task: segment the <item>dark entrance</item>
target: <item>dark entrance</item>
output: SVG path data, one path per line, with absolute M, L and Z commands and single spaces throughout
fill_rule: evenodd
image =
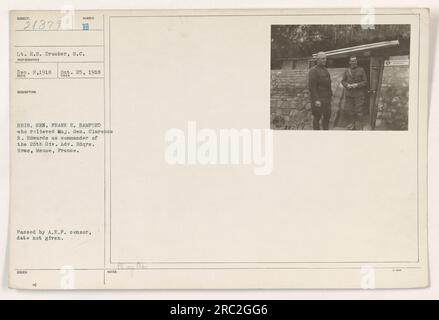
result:
M 367 77 L 367 85 L 364 89 L 365 98 L 363 108 L 363 124 L 366 124 L 365 125 L 370 123 L 370 111 L 369 104 L 371 89 L 370 91 L 371 79 L 371 61 L 369 57 L 367 58 L 357 58 L 358 62 L 358 65 L 364 69 Z
M 378 98 L 383 76 L 384 60 L 390 56 L 407 54 L 409 49 L 407 44 L 401 47 L 399 40 L 372 43 L 346 48 L 332 50 L 325 52 L 328 59 L 328 68 L 345 68 L 349 67 L 348 60 L 351 56 L 356 56 L 358 61 L 358 65 L 365 69 L 368 80 L 368 86 L 365 90 L 365 103 L 363 109 L 364 118 L 363 123 L 365 129 L 375 129 L 375 125 L 377 116 L 377 112 Z M 344 110 L 344 106 L 343 99 L 340 99 L 340 103 L 335 121 L 334 122 L 334 127 L 342 128 L 346 128 L 346 124 L 349 123 L 349 113 Z M 312 59 L 316 59 L 316 54 L 314 54 Z
M 371 122 L 371 118 L 370 116 L 371 112 L 370 107 L 370 101 L 372 92 L 371 87 L 371 77 L 373 77 L 371 70 L 371 56 L 363 57 L 357 56 L 358 66 L 364 69 L 367 77 L 368 85 L 364 89 L 365 101 L 363 107 L 363 121 L 364 126 L 369 126 Z M 344 98 L 342 98 L 339 104 L 338 112 L 334 121 L 334 127 L 344 128 L 352 123 L 348 110 L 344 110 Z M 328 59 L 327 68 L 342 68 L 344 69 L 349 68 L 349 57 L 337 58 Z

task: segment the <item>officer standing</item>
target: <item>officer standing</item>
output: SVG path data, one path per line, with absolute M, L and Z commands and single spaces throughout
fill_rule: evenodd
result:
M 331 113 L 331 101 L 332 97 L 331 78 L 326 66 L 326 54 L 320 51 L 317 55 L 317 65 L 310 69 L 309 74 L 309 88 L 312 107 L 313 123 L 313 130 L 320 130 L 320 121 L 323 116 L 322 124 L 323 130 L 328 130 Z
M 345 106 L 347 110 L 350 114 L 352 120 L 352 124 L 351 126 L 353 130 L 363 130 L 363 125 L 362 121 L 363 113 L 363 107 L 365 100 L 365 90 L 364 90 L 367 85 L 367 77 L 365 72 L 363 68 L 358 66 L 357 58 L 353 55 L 349 60 L 349 68 L 346 69 L 342 80 L 342 84 L 345 89 Z

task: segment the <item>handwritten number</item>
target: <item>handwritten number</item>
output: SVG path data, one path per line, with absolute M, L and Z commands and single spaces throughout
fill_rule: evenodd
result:
M 25 21 L 25 24 L 23 28 L 24 31 L 29 30 L 34 30 L 32 31 L 39 30 L 60 30 L 61 28 L 62 21 L 60 20 L 49 20 L 39 19 L 41 20 L 36 20 L 32 21 L 32 20 Z
M 44 20 L 40 20 L 40 23 L 39 30 L 45 30 L 46 28 L 46 21 Z

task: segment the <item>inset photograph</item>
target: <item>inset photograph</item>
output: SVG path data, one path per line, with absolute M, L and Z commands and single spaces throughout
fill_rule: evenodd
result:
M 277 130 L 408 130 L 409 84 L 410 49 L 410 25 L 271 25 L 271 90 L 270 113 L 271 128 Z

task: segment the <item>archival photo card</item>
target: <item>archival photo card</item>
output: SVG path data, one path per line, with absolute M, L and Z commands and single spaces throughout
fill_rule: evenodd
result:
M 428 286 L 427 205 L 428 59 L 429 9 L 316 9 L 262 10 L 117 10 L 11 11 L 10 16 L 10 166 L 9 287 L 19 289 L 327 289 L 422 288 Z

